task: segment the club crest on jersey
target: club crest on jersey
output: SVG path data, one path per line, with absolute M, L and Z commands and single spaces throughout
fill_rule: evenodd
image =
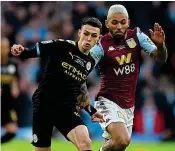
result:
M 91 68 L 91 63 L 89 61 L 86 65 L 86 69 L 89 71 Z
M 136 47 L 136 43 L 134 39 L 133 38 L 129 38 L 131 39 L 126 40 L 127 44 L 128 44 L 129 48 L 135 48 Z

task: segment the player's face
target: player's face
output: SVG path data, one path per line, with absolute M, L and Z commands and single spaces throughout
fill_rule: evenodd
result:
M 78 33 L 79 37 L 79 43 L 84 50 L 89 50 L 96 44 L 100 37 L 100 29 L 98 27 L 94 27 L 90 25 L 84 25 L 79 31 Z
M 112 14 L 110 18 L 108 20 L 107 19 L 105 23 L 107 28 L 108 28 L 110 33 L 111 33 L 112 37 L 118 40 L 120 40 L 124 38 L 125 36 L 126 31 L 129 26 L 130 22 L 128 18 L 125 14 L 119 13 L 115 13 L 117 14 Z

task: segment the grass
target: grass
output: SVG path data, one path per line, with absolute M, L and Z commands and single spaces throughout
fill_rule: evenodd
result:
M 169 143 L 137 143 L 133 142 L 135 143 L 131 143 L 127 150 L 128 151 L 175 151 L 175 142 Z M 1 151 L 34 151 L 34 149 L 30 142 L 22 140 L 14 140 L 10 142 L 2 145 L 1 149 L 3 150 Z M 69 142 L 68 141 L 52 140 L 52 151 L 77 151 L 77 149 Z M 103 143 L 104 142 L 99 142 L 93 141 L 93 151 L 98 151 L 101 146 Z

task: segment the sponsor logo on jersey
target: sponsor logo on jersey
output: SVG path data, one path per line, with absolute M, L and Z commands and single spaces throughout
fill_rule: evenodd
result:
M 72 65 L 70 65 L 70 64 L 66 62 L 62 62 L 62 67 L 67 70 L 63 71 L 68 75 L 75 79 L 76 80 L 81 81 L 82 80 L 86 80 L 86 76 L 87 78 L 86 74 L 83 74 L 82 72 Z
M 74 57 L 71 52 L 69 52 L 69 54 L 73 60 L 73 58 Z
M 130 49 L 131 48 L 135 48 L 136 47 L 136 43 L 134 39 L 132 38 L 128 39 L 126 41 Z
M 75 115 L 79 117 L 81 117 L 78 112 L 74 112 L 74 116 Z
M 114 71 L 117 76 L 122 75 L 126 75 L 134 72 L 136 68 L 136 67 L 135 63 L 132 63 L 132 58 L 131 60 L 132 53 L 128 53 L 128 54 L 115 57 L 115 58 L 120 66 L 116 68 L 113 68 Z
M 116 59 L 120 66 L 121 65 L 126 64 L 131 62 L 131 57 L 132 53 L 128 53 L 127 55 L 123 55 L 120 57 L 116 57 Z

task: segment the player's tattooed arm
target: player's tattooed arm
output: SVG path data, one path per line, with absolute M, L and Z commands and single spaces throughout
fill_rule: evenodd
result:
M 167 58 L 168 58 L 168 54 L 167 49 L 165 44 L 161 45 L 157 45 L 157 50 L 154 50 L 150 55 L 151 57 L 161 62 L 166 62 Z
M 84 109 L 87 113 L 88 112 L 91 117 L 91 119 L 93 122 L 98 121 L 98 122 L 102 122 L 104 121 L 103 116 L 103 115 L 98 112 L 97 111 L 92 105 L 90 105 L 89 93 L 87 87 L 86 83 L 87 82 L 83 83 L 80 90 L 80 94 L 77 98 L 77 104 L 80 109 Z
M 154 26 L 154 30 L 153 32 L 150 28 L 150 31 L 151 37 L 153 41 L 157 47 L 157 49 L 153 51 L 150 55 L 157 60 L 161 62 L 166 62 L 166 61 L 168 57 L 167 49 L 165 43 L 165 35 L 164 31 L 161 26 L 157 23 L 155 23 Z
M 89 94 L 86 83 L 87 82 L 83 83 L 80 89 L 80 94 L 77 98 L 77 104 L 80 108 L 84 108 L 86 106 L 90 104 L 89 95 Z

